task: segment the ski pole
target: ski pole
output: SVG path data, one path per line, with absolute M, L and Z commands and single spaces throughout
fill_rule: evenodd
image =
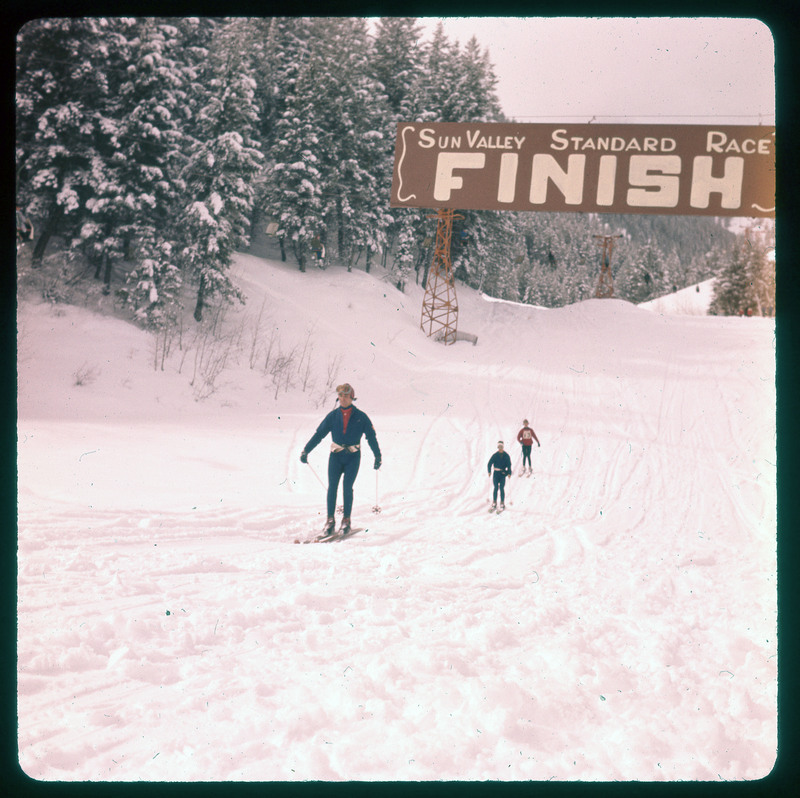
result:
M 323 488 L 327 490 L 326 486 L 313 468 L 310 463 L 306 463 L 319 483 L 321 484 Z
M 372 508 L 374 513 L 381 513 L 381 508 L 378 503 L 378 475 L 379 473 L 377 469 L 375 472 L 376 480 L 376 502 L 374 507 Z

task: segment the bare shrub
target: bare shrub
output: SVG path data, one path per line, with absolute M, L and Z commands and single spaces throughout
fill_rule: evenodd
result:
M 258 314 L 250 329 L 249 366 L 251 370 L 255 369 L 256 365 L 260 361 L 263 348 L 262 342 L 264 333 L 263 326 L 265 321 L 264 317 L 266 305 L 266 297 L 265 297 Z
M 85 363 L 76 370 L 73 376 L 74 384 L 75 386 L 82 387 L 87 386 L 95 382 L 100 373 L 99 369 Z
M 219 379 L 228 365 L 236 362 L 242 345 L 242 329 L 241 325 L 228 332 L 224 330 L 222 322 L 226 312 L 221 305 L 207 322 L 203 322 L 196 332 L 194 339 L 194 348 L 193 373 L 190 381 L 196 400 L 203 400 L 217 392 L 220 387 Z M 186 359 L 184 354 L 181 365 Z

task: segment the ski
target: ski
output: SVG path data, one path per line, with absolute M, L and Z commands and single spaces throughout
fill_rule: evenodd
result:
M 306 544 L 322 542 L 328 539 L 335 537 L 338 533 L 334 532 L 328 535 L 322 534 L 316 534 L 313 536 L 304 540 L 299 539 L 295 539 L 294 542 L 296 544 Z
M 356 534 L 365 530 L 358 528 L 352 528 L 346 532 L 338 532 L 334 535 L 329 537 L 321 542 L 337 542 L 348 539 L 352 537 Z
M 326 523 L 326 525 L 321 532 L 317 533 L 311 537 L 304 540 L 295 539 L 294 544 L 305 544 L 321 542 L 337 534 L 336 530 L 331 522 L 330 529 Z
M 327 543 L 344 539 L 351 537 L 357 533 L 365 530 L 359 528 L 352 528 L 347 532 L 345 533 L 340 530 L 335 531 L 330 534 L 318 534 L 305 540 L 295 539 L 294 544 L 301 544 Z

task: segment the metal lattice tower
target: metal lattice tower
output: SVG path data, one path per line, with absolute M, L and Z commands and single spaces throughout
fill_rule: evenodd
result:
M 453 219 L 457 216 L 452 209 L 440 209 L 437 214 L 437 224 L 436 243 L 432 267 L 429 273 L 422 307 L 421 328 L 427 336 L 443 340 L 445 344 L 451 344 L 456 342 L 458 309 L 450 253 Z
M 621 238 L 621 235 L 613 236 L 603 236 L 595 235 L 594 238 L 597 242 L 598 246 L 602 246 L 603 251 L 602 256 L 600 273 L 595 293 L 595 298 L 613 298 L 614 294 L 613 275 L 611 271 L 610 265 L 615 243 L 615 239 Z

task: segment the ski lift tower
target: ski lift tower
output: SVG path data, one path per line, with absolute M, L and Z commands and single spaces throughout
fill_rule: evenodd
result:
M 595 298 L 612 298 L 614 294 L 613 276 L 610 268 L 610 264 L 615 244 L 615 240 L 621 238 L 621 235 L 611 236 L 603 236 L 595 235 L 594 238 L 598 245 L 602 247 L 601 269 L 595 293 Z
M 456 342 L 458 309 L 450 252 L 452 234 L 453 218 L 464 218 L 454 213 L 452 209 L 443 208 L 438 210 L 436 217 L 437 221 L 436 243 L 432 267 L 429 273 L 423 303 L 420 327 L 426 335 L 442 341 L 446 344 L 452 344 Z

